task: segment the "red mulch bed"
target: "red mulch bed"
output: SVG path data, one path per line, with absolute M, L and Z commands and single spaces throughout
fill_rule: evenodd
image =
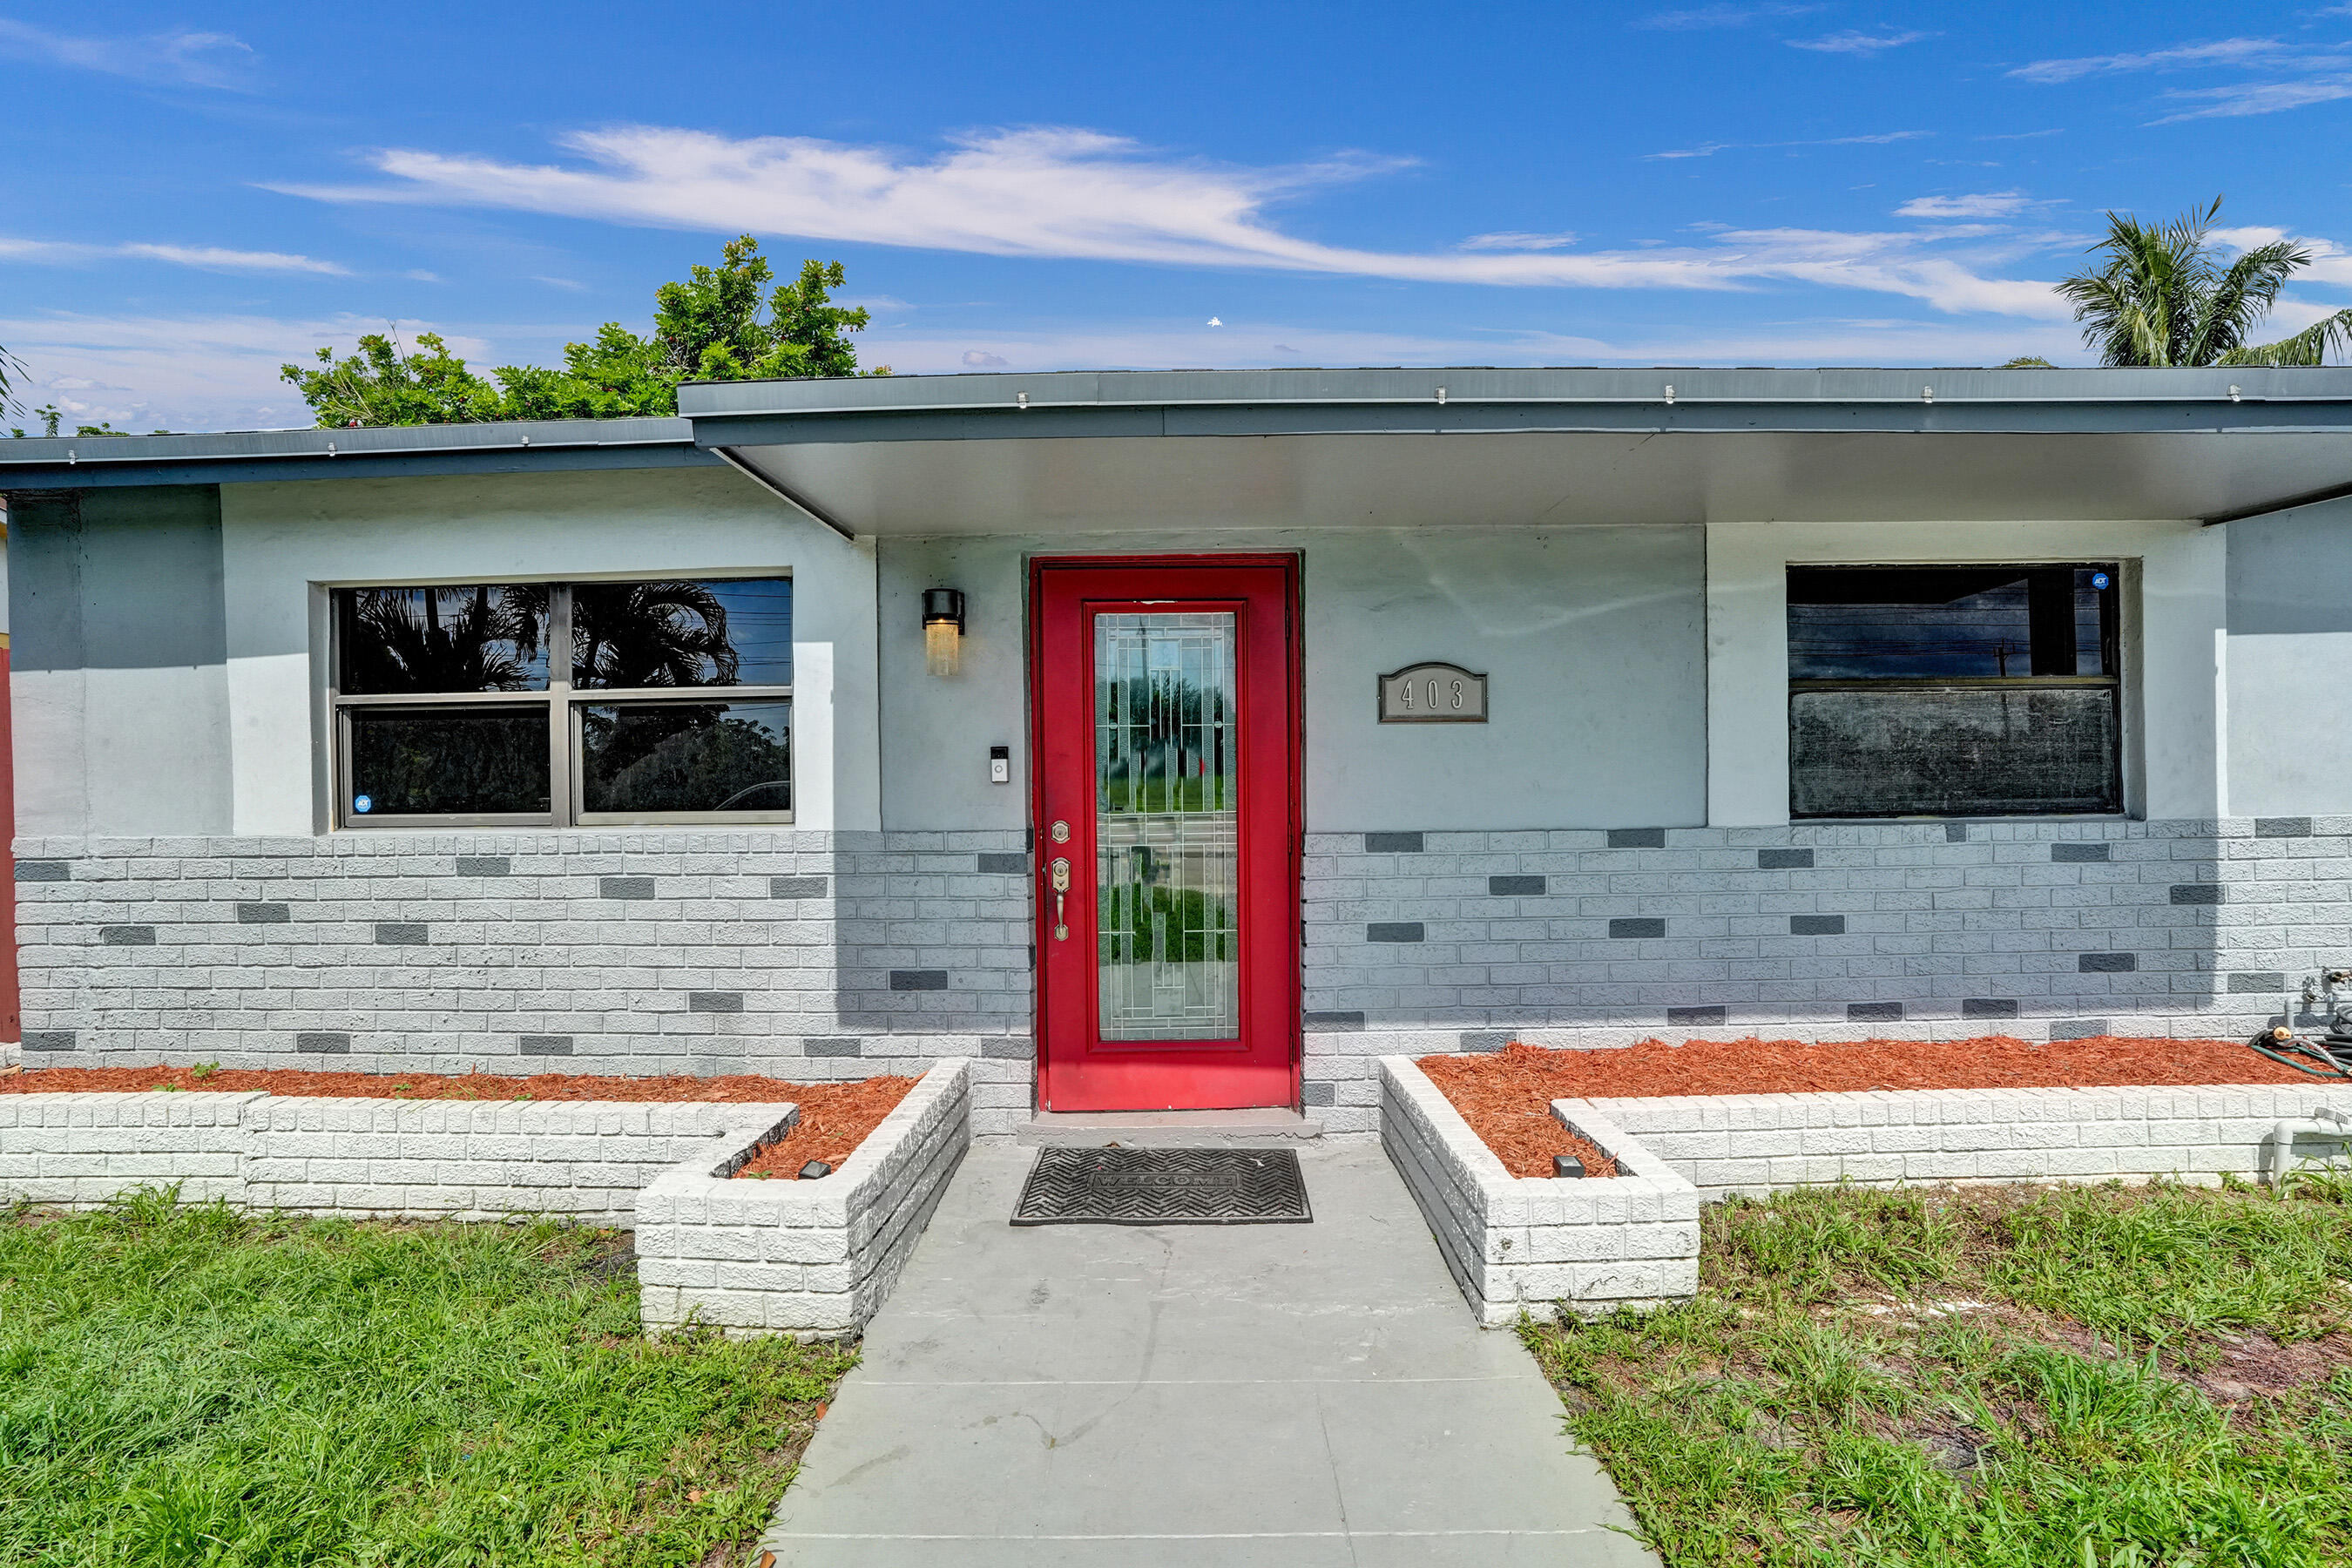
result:
M 288 1069 L 212 1069 L 158 1066 L 112 1068 L 37 1068 L 0 1076 L 0 1093 L 151 1091 L 168 1089 L 220 1092 L 263 1091 L 283 1096 L 524 1101 L 793 1102 L 800 1108 L 800 1120 L 787 1138 L 761 1148 L 738 1175 L 791 1177 L 812 1158 L 838 1165 L 914 1087 L 915 1079 L 889 1075 L 846 1083 L 803 1084 L 757 1075 L 629 1077 L 612 1075 L 377 1074 Z
M 2307 1076 L 2263 1058 L 2237 1042 L 2101 1037 L 2043 1044 L 1999 1036 L 1953 1041 L 1870 1040 L 1843 1044 L 1807 1044 L 1792 1040 L 1693 1041 L 1678 1046 L 1653 1039 L 1622 1049 L 1550 1049 L 1513 1044 L 1498 1054 L 1425 1057 L 1418 1063 L 1515 1176 L 1549 1176 L 1553 1152 L 1577 1153 L 1591 1174 L 1615 1173 L 1596 1169 L 1589 1143 L 1566 1131 L 1548 1112 L 1551 1100 L 1945 1089 L 2130 1086 L 2171 1087 L 2307 1082 Z
M 782 1140 L 761 1146 L 736 1173 L 739 1179 L 796 1179 L 800 1169 L 811 1160 L 823 1161 L 837 1168 L 915 1086 L 916 1079 L 886 1075 L 855 1082 L 800 1088 L 791 1097 L 800 1107 L 800 1120 Z

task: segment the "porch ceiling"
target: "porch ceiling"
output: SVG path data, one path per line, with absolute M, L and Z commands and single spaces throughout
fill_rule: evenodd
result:
M 1853 521 L 2208 519 L 2265 509 L 2336 489 L 2352 478 L 2352 432 L 2344 429 L 2103 431 L 1684 430 L 1379 430 L 1286 434 L 1055 435 L 1000 414 L 998 428 L 1027 438 L 912 438 L 838 428 L 736 444 L 737 432 L 699 426 L 697 436 L 856 534 L 905 535 L 1206 528 L 1566 526 L 1792 520 Z

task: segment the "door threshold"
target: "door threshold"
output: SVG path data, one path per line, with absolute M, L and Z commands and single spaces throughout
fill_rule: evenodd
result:
M 1322 1123 L 1286 1108 L 1210 1110 L 1097 1112 L 1039 1112 L 1015 1131 L 1018 1143 L 1027 1146 L 1165 1148 L 1220 1148 L 1286 1145 L 1321 1137 Z

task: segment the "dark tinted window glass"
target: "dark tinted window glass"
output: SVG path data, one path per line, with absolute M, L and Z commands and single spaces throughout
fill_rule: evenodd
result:
M 544 584 L 483 585 L 337 590 L 339 664 L 337 689 L 351 695 L 540 689 L 549 685 L 548 590 Z
M 573 683 L 587 688 L 693 687 L 739 685 L 788 685 L 792 678 L 792 585 L 789 579 L 674 581 L 579 585 L 573 589 Z
M 719 703 L 677 702 L 583 706 L 583 805 L 588 813 L 779 812 L 791 810 L 790 702 L 782 699 Z
M 416 815 L 543 814 L 551 809 L 549 716 L 543 704 L 525 703 L 489 708 L 412 710 L 358 708 L 348 710 L 352 741 L 352 766 L 345 805 L 352 819 Z
M 2109 566 L 1933 568 L 1791 568 L 1789 574 L 1790 674 L 1792 679 L 1919 679 L 2112 675 L 2115 570 Z
M 2113 686 L 1970 686 L 1937 689 L 1842 688 L 1802 689 L 1790 693 L 1790 808 L 1796 816 L 2000 815 L 2025 813 L 2112 813 L 2121 810 L 2117 692 Z

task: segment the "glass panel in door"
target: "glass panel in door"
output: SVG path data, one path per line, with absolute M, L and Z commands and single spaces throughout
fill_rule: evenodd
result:
M 1236 616 L 1232 613 L 1105 613 L 1094 618 L 1099 1034 L 1105 1041 L 1232 1039 L 1241 1033 L 1238 989 Z

